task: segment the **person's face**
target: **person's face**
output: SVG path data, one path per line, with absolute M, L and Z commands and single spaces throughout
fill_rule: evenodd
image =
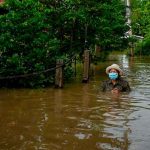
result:
M 116 80 L 118 77 L 118 71 L 115 69 L 111 69 L 110 68 L 109 73 L 108 75 L 111 80 Z

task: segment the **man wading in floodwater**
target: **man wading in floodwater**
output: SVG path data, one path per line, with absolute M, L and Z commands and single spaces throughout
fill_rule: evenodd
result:
M 113 93 L 119 94 L 117 93 L 122 92 L 128 92 L 130 91 L 130 87 L 128 82 L 124 80 L 121 76 L 123 75 L 123 72 L 117 64 L 112 64 L 112 65 L 107 67 L 106 70 L 106 74 L 108 74 L 109 78 L 109 80 L 103 81 L 102 86 L 102 91 L 111 91 Z

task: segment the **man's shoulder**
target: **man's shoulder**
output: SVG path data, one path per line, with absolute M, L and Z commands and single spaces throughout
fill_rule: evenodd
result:
M 119 82 L 125 85 L 129 84 L 128 83 L 128 81 L 122 77 L 119 79 Z
M 127 81 L 124 77 L 120 77 L 120 80 L 124 82 L 128 82 Z
M 103 81 L 102 80 L 102 84 L 110 83 L 112 81 L 108 79 Z

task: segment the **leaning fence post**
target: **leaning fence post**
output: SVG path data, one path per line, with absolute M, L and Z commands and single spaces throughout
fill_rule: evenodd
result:
M 89 50 L 85 50 L 84 53 L 84 58 L 83 71 L 83 80 L 82 81 L 83 83 L 87 83 L 89 79 L 89 75 L 90 63 L 90 51 Z
M 63 60 L 59 59 L 58 61 L 57 59 L 56 66 L 55 81 L 55 87 L 58 88 L 63 88 L 63 63 L 64 65 Z
M 130 52 L 131 50 L 131 57 L 134 57 L 134 45 L 135 44 L 131 43 Z

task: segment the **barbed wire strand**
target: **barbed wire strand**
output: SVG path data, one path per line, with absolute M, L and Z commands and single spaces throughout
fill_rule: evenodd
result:
M 63 67 L 67 64 L 69 64 L 74 58 L 75 60 L 76 54 L 74 54 L 70 59 L 61 65 L 56 67 L 50 68 L 39 72 L 35 72 L 27 74 L 17 75 L 4 77 L 0 77 L 0 80 L 11 79 L 24 78 L 32 76 L 35 76 L 40 74 L 45 73 L 56 70 L 57 69 Z

